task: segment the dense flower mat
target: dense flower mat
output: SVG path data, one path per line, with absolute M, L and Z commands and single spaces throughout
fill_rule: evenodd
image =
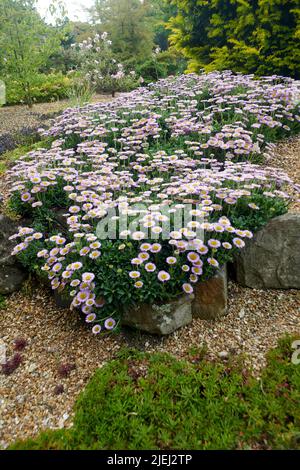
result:
M 284 172 L 267 166 L 275 141 L 300 130 L 300 82 L 281 77 L 264 77 L 259 80 L 247 75 L 215 72 L 209 74 L 172 77 L 122 96 L 109 103 L 100 103 L 67 110 L 57 119 L 49 130 L 41 130 L 46 142 L 45 146 L 22 157 L 11 171 L 12 184 L 11 207 L 20 214 L 32 216 L 31 227 L 21 228 L 15 236 L 19 242 L 14 251 L 25 265 L 49 278 L 53 288 L 72 297 L 71 308 L 80 308 L 95 333 L 116 328 L 124 310 L 137 303 L 168 300 L 182 293 L 191 294 L 196 283 L 212 275 L 217 268 L 233 257 L 234 251 L 244 247 L 246 239 L 271 218 L 286 212 L 290 198 L 286 189 L 299 190 Z M 62 224 L 56 214 L 61 207 L 66 222 Z

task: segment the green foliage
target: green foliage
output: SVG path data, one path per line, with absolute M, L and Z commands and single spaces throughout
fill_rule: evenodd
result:
M 22 91 L 27 105 L 32 106 L 33 102 L 33 98 L 32 89 L 39 71 L 53 53 L 59 49 L 61 40 L 64 36 L 63 29 L 56 28 L 45 23 L 36 10 L 36 0 L 2 0 L 0 6 L 0 49 L 4 51 L 0 59 L 1 73 L 1 77 L 8 86 L 11 81 L 17 82 Z
M 160 78 L 163 78 L 167 76 L 167 65 L 164 63 L 159 63 L 157 59 L 153 57 L 148 58 L 150 59 L 145 60 L 142 64 L 137 66 L 137 73 L 141 76 L 143 80 L 143 84 L 148 85 L 148 84 L 157 80 Z
M 69 97 L 70 90 L 72 86 L 72 80 L 61 73 L 53 73 L 48 75 L 42 74 L 37 74 L 32 78 L 31 85 L 31 99 L 33 103 L 55 101 Z M 18 104 L 27 102 L 27 96 L 23 86 L 18 80 L 12 80 L 7 85 L 7 104 L 10 105 Z
M 237 206 L 236 210 L 232 215 L 232 220 L 234 224 L 242 229 L 245 229 L 250 226 L 252 231 L 256 232 L 260 229 L 265 225 L 267 221 L 275 217 L 285 214 L 287 211 L 287 206 L 286 202 L 282 199 L 276 198 L 275 199 L 269 198 L 262 194 L 257 193 L 252 195 L 252 203 L 257 205 L 261 210 L 249 212 L 248 204 L 246 200 L 240 200 Z
M 66 430 L 44 432 L 35 439 L 15 443 L 9 448 L 18 450 L 43 449 L 124 449 L 134 450 L 149 449 L 283 449 L 299 448 L 299 434 L 300 416 L 298 403 L 300 398 L 300 367 L 291 363 L 293 337 L 287 337 L 280 342 L 278 347 L 269 353 L 268 363 L 259 380 L 253 376 L 240 359 L 229 359 L 229 363 L 211 363 L 195 351 L 185 360 L 178 361 L 170 355 L 158 353 L 152 354 L 139 353 L 133 350 L 121 351 L 118 358 L 97 371 L 77 401 L 73 428 Z
M 169 47 L 169 36 L 171 32 L 166 26 L 166 24 L 170 17 L 175 16 L 177 11 L 176 6 L 171 4 L 166 0 L 147 0 L 143 2 L 148 4 L 149 15 L 149 20 L 152 22 L 154 34 L 154 43 L 159 46 L 162 51 L 166 51 Z
M 178 51 L 173 48 L 168 49 L 157 54 L 152 54 L 152 56 L 146 60 L 141 64 L 136 66 L 136 70 L 137 74 L 143 77 L 145 84 L 148 84 L 161 78 L 165 78 L 170 75 L 175 75 L 183 73 L 187 66 L 187 62 L 183 55 Z
M 80 66 L 77 71 L 82 89 L 86 88 L 95 89 L 100 92 L 111 92 L 113 97 L 117 91 L 130 91 L 139 85 L 139 81 L 135 71 L 125 71 L 123 64 L 118 62 L 112 48 L 112 42 L 108 38 L 108 34 L 105 32 L 100 35 L 96 33 L 93 38 L 89 38 L 76 46 L 74 45 L 78 53 Z
M 164 66 L 166 70 L 166 76 L 182 74 L 186 68 L 187 62 L 183 54 L 178 51 L 174 48 L 170 48 L 167 50 L 162 52 L 157 56 L 157 60 L 159 64 Z
M 0 311 L 3 310 L 7 309 L 6 308 L 6 299 L 4 295 L 0 294 Z
M 95 5 L 91 12 L 94 21 L 100 23 L 97 27 L 101 33 L 108 32 L 113 44 L 113 52 L 118 56 L 121 61 L 126 61 L 134 58 L 135 62 L 150 56 L 153 46 L 153 32 L 151 24 L 149 20 L 149 7 L 147 2 L 141 2 L 138 0 L 96 0 Z
M 176 5 L 178 9 L 177 15 L 173 16 L 168 23 L 168 27 L 172 30 L 171 41 L 190 60 L 188 70 L 198 72 L 202 67 L 207 71 L 229 69 L 245 73 L 255 73 L 259 75 L 275 74 L 288 75 L 299 79 L 300 61 L 300 9 L 298 0 L 214 0 L 210 2 L 203 0 L 169 0 L 169 3 Z
M 79 22 L 74 22 L 67 20 L 65 27 L 66 33 L 61 42 L 61 47 L 53 54 L 52 54 L 44 65 L 42 71 L 46 73 L 50 73 L 54 70 L 67 74 L 70 70 L 75 70 L 78 65 L 78 56 L 72 47 L 72 44 L 80 42 L 95 34 L 95 27 L 89 23 Z
M 78 76 L 76 72 L 72 78 L 72 85 L 68 91 L 68 97 L 70 101 L 70 107 L 79 107 L 85 104 L 90 102 L 94 93 L 94 90 L 89 81 L 84 79 L 80 75 Z

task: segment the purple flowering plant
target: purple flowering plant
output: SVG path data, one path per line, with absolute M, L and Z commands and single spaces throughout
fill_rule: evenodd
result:
M 270 219 L 285 212 L 292 197 L 300 190 L 282 170 L 268 166 L 268 160 L 273 153 L 275 140 L 300 130 L 299 102 L 300 82 L 280 77 L 264 77 L 258 80 L 251 76 L 226 72 L 214 72 L 201 75 L 192 74 L 160 80 L 156 83 L 123 95 L 109 103 L 98 103 L 66 111 L 54 121 L 52 127 L 40 132 L 51 142 L 48 148 L 41 148 L 22 156 L 11 171 L 11 207 L 21 214 L 30 214 L 33 220 L 32 227 L 22 227 L 14 237 L 17 243 L 13 252 L 27 266 L 48 278 L 52 288 L 70 297 L 71 310 L 80 310 L 95 334 L 116 329 L 123 312 L 133 304 L 165 301 L 184 293 L 191 296 L 196 283 L 212 276 L 219 267 L 232 258 L 235 251 L 242 249 L 255 232 Z M 102 229 L 108 224 L 112 232 L 104 238 Z M 190 217 L 177 224 L 183 210 Z M 62 211 L 62 221 L 57 218 L 58 208 Z

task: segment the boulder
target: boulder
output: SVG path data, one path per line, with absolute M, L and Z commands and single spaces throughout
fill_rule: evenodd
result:
M 18 231 L 19 223 L 16 222 L 4 215 L 0 214 L 0 294 L 9 294 L 20 289 L 27 276 L 22 267 L 17 261 L 16 257 L 12 256 L 11 253 L 16 241 L 10 241 L 9 237 Z
M 194 299 L 192 305 L 192 315 L 197 318 L 209 320 L 214 320 L 227 314 L 227 269 L 226 265 L 216 271 L 215 276 L 205 281 L 199 283 L 194 286 Z
M 237 281 L 244 286 L 259 289 L 271 288 L 286 289 L 292 288 L 299 289 L 300 285 L 300 214 L 287 213 L 287 214 L 274 218 L 259 231 L 255 235 L 252 239 L 247 241 L 245 248 L 236 255 L 234 263 L 235 277 Z
M 13 266 L 4 266 L 0 263 L 0 294 L 4 295 L 13 293 L 14 292 L 20 290 L 23 284 L 27 277 L 26 273 L 22 269 L 22 267 L 17 265 Z
M 133 306 L 124 313 L 122 320 L 123 324 L 151 334 L 166 335 L 173 332 L 179 328 L 188 324 L 192 321 L 192 304 L 193 296 L 184 295 L 174 301 L 172 301 L 159 305 L 158 304 Z

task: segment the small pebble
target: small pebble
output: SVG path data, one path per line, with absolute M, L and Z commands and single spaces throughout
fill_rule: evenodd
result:
M 227 351 L 222 351 L 218 353 L 218 356 L 222 359 L 227 359 L 229 356 L 229 352 Z

